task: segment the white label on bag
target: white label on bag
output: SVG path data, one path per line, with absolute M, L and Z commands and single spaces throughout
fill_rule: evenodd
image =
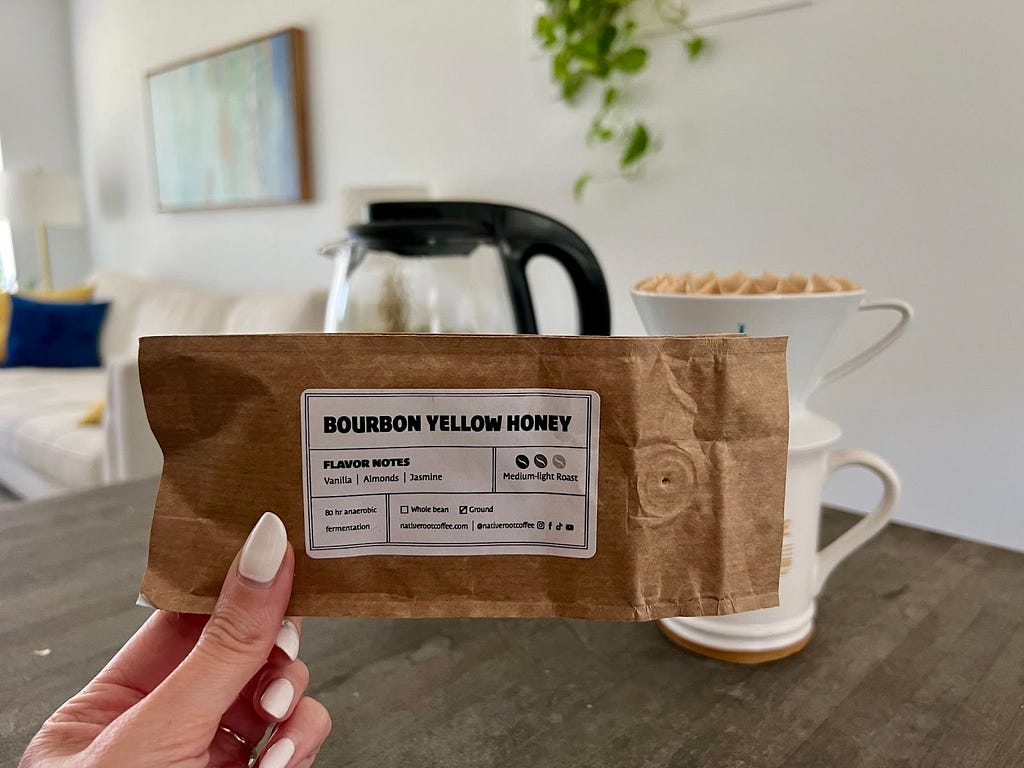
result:
M 373 555 L 482 555 L 539 554 L 581 558 L 593 557 L 596 550 L 598 448 L 600 397 L 593 391 L 535 389 L 519 390 L 346 390 L 306 390 L 301 396 L 301 410 L 305 537 L 307 554 L 317 559 Z

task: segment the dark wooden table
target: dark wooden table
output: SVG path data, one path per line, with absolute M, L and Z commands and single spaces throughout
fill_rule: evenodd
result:
M 893 525 L 834 574 L 820 603 L 817 633 L 805 651 L 787 660 L 750 669 L 688 655 L 665 640 L 653 625 L 552 620 L 308 620 L 301 650 L 313 673 L 310 689 L 332 712 L 335 726 L 318 766 L 428 766 L 669 766 L 850 768 L 856 766 L 1024 766 L 1024 555 Z M 145 482 L 0 509 L 0 765 L 13 765 L 38 725 L 102 666 L 149 613 L 134 604 L 144 563 L 155 483 Z M 853 516 L 828 511 L 823 525 L 826 539 L 849 526 Z

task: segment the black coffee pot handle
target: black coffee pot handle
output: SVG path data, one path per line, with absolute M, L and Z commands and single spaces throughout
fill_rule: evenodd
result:
M 501 253 L 518 333 L 536 334 L 538 330 L 526 275 L 526 265 L 535 255 L 547 255 L 558 261 L 569 274 L 575 290 L 578 306 L 580 333 L 586 335 L 610 335 L 611 327 L 609 295 L 604 277 L 596 257 L 583 239 L 567 226 L 543 214 L 527 209 L 487 202 L 442 200 L 435 201 L 381 202 L 368 205 L 369 224 L 355 228 L 359 237 L 374 247 L 410 256 L 469 254 L 481 242 L 493 242 Z M 383 242 L 368 239 L 371 234 Z
M 526 276 L 527 263 L 536 255 L 545 255 L 555 259 L 568 273 L 574 287 L 578 307 L 579 333 L 583 335 L 610 335 L 611 329 L 610 301 L 604 276 L 596 257 L 584 241 L 574 232 L 563 224 L 536 212 L 512 207 L 501 207 L 495 222 L 498 243 L 502 244 L 506 274 L 519 333 L 537 333 L 538 329 Z

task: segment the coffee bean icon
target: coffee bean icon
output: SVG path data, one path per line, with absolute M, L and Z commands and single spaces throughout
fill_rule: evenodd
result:
M 534 463 L 536 467 L 542 469 L 547 466 L 547 459 L 545 455 L 541 454 L 536 454 L 534 457 Z
M 522 469 L 525 469 L 529 467 L 529 459 L 526 455 L 520 454 L 515 457 L 515 462 L 517 466 Z
M 555 454 L 552 458 L 552 464 L 558 469 L 563 469 L 566 465 L 566 461 L 564 456 L 560 454 Z

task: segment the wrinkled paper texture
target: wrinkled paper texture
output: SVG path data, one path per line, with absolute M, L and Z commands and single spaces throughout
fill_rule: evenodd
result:
M 785 339 L 732 336 L 656 337 L 584 337 L 428 335 L 284 334 L 280 335 L 147 337 L 140 342 L 140 369 L 148 418 L 165 458 L 151 532 L 149 561 L 140 592 L 156 606 L 171 611 L 210 612 L 235 554 L 262 513 L 271 509 L 283 519 L 296 554 L 296 574 L 289 614 L 313 616 L 464 617 L 560 617 L 643 621 L 666 617 L 728 614 L 778 605 L 788 434 Z M 590 560 L 539 555 L 435 556 L 386 555 L 316 560 L 305 555 L 299 403 L 304 389 L 548 388 L 598 391 L 601 401 L 596 554 Z

